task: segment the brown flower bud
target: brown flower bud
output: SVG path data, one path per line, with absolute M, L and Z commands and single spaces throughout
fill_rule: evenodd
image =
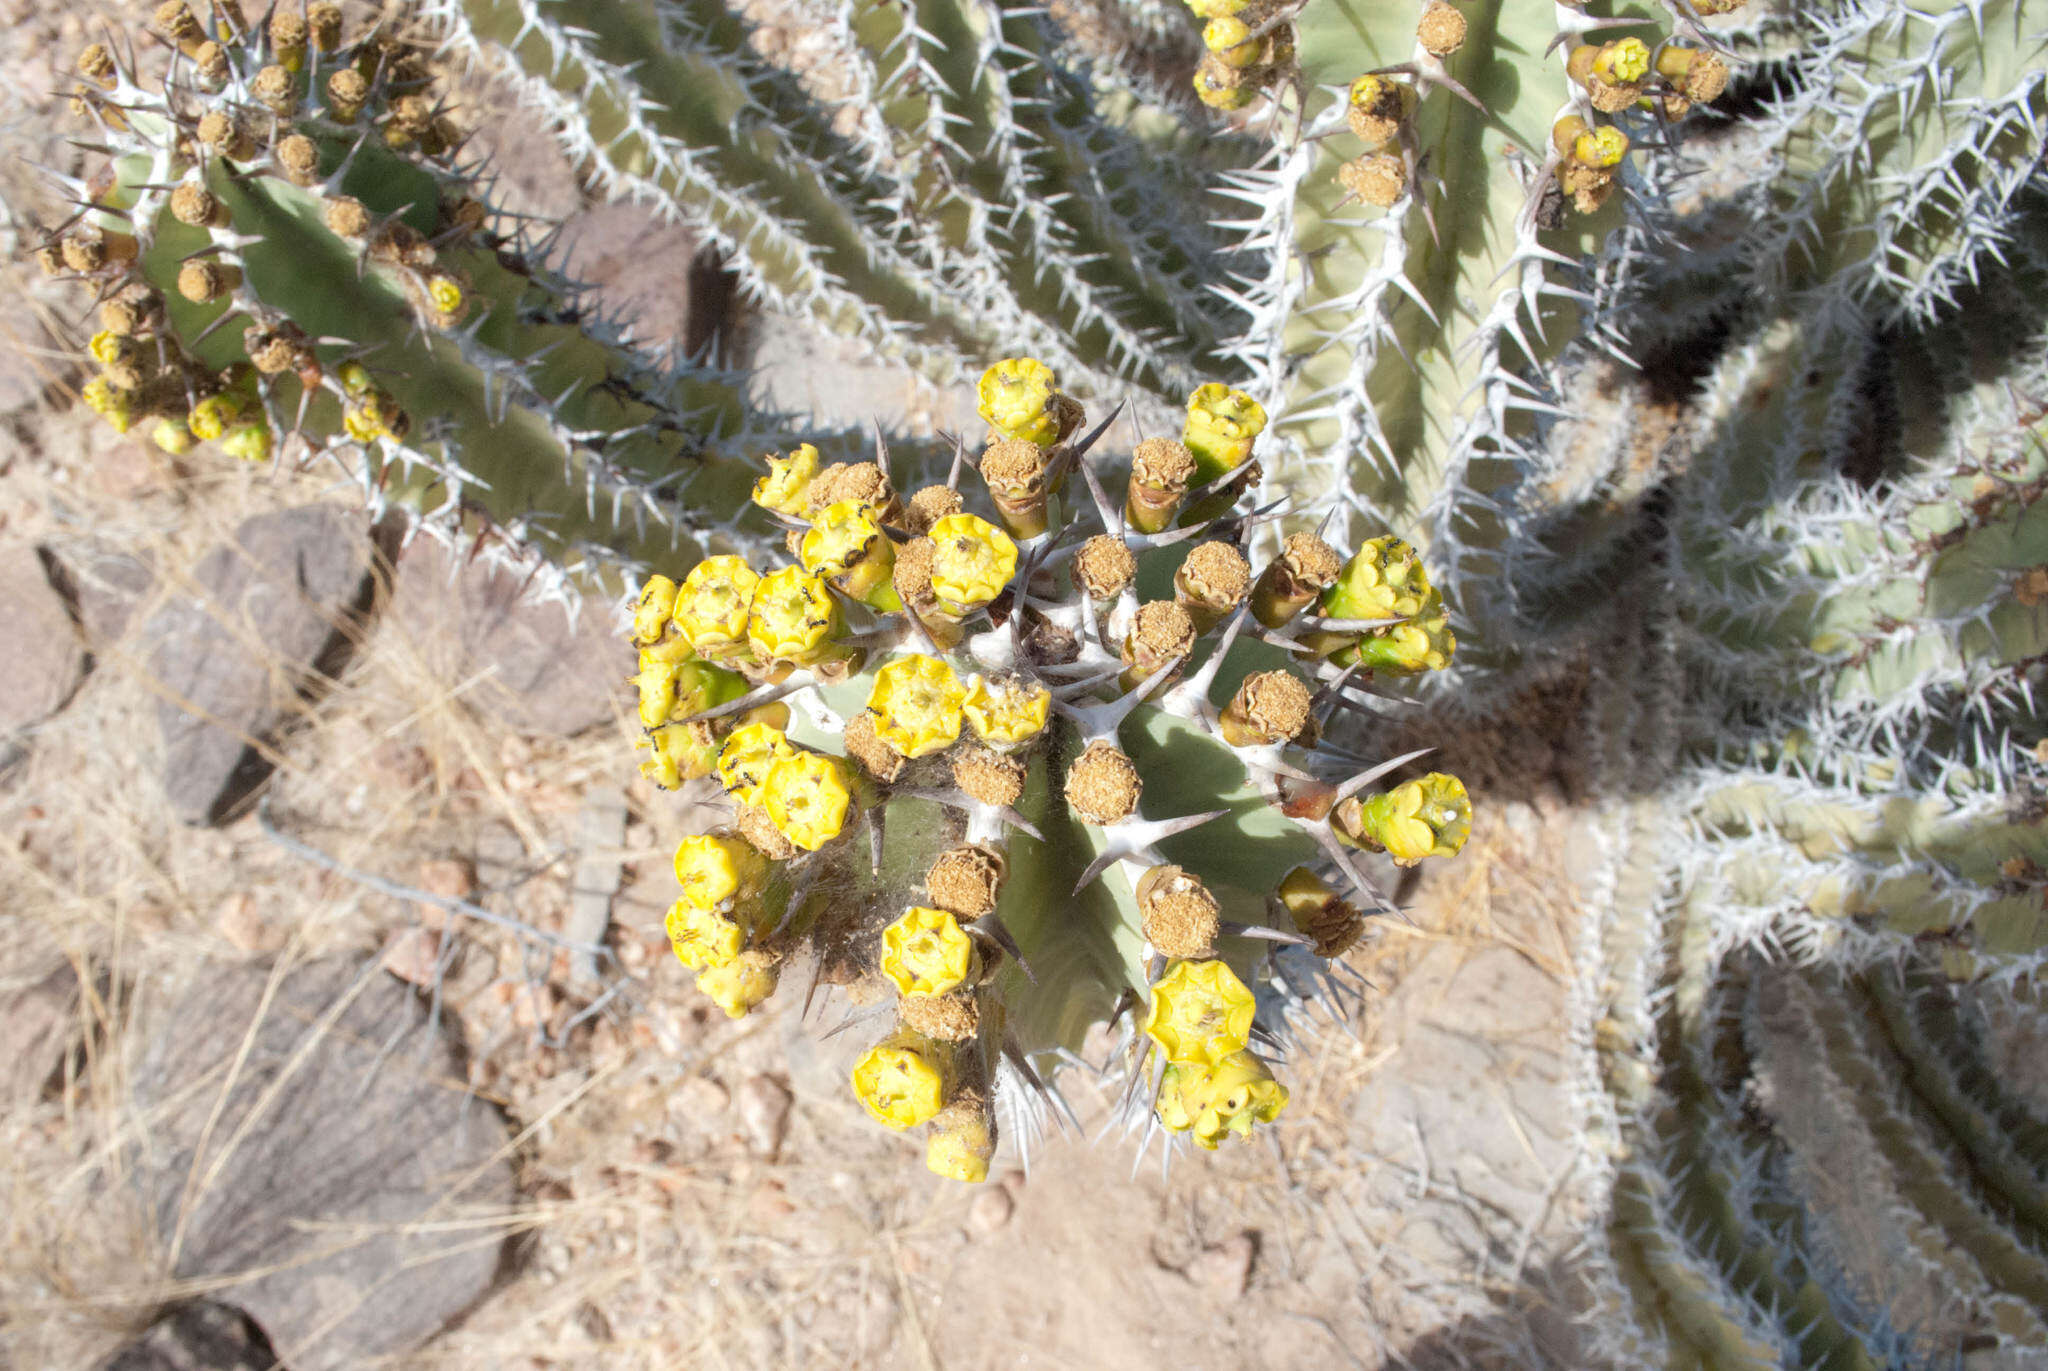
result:
M 1136 559 L 1122 538 L 1112 534 L 1098 534 L 1085 541 L 1078 550 L 1074 565 L 1074 579 L 1094 599 L 1100 601 L 1114 599 L 1135 580 Z
M 928 534 L 932 525 L 940 519 L 964 511 L 964 500 L 958 491 L 943 485 L 930 485 L 920 489 L 911 496 L 904 507 L 903 526 L 914 535 L 922 536 Z
M 951 758 L 954 781 L 971 797 L 983 803 L 1000 807 L 1013 805 L 1022 794 L 1027 775 L 1027 765 L 1023 758 L 998 752 L 978 745 L 956 748 Z
M 1314 534 L 1303 532 L 1289 536 L 1280 555 L 1264 569 L 1251 596 L 1253 616 L 1265 627 L 1277 628 L 1287 623 L 1309 605 L 1323 589 L 1334 583 L 1343 568 L 1343 557 Z
M 285 66 L 273 64 L 261 68 L 252 80 L 250 90 L 257 101 L 273 112 L 281 115 L 291 113 L 297 104 L 297 83 L 291 72 Z
M 1227 543 L 1213 540 L 1201 543 L 1192 548 L 1176 573 L 1174 584 L 1176 600 L 1188 613 L 1198 634 L 1206 632 L 1223 617 L 1236 609 L 1248 596 L 1251 585 L 1249 564 L 1238 549 Z
M 1007 871 L 1007 863 L 999 851 L 983 846 L 964 845 L 943 851 L 934 861 L 927 876 L 927 888 L 933 907 L 945 910 L 964 920 L 978 919 L 994 911 Z
M 877 734 L 871 714 L 864 709 L 852 715 L 844 728 L 844 743 L 847 755 L 860 763 L 865 770 L 882 782 L 893 782 L 903 769 L 906 759 Z
M 330 232 L 347 239 L 356 239 L 367 233 L 373 218 L 361 201 L 349 196 L 336 196 L 326 201 L 323 207 L 323 221 Z
M 1132 689 L 1161 669 L 1191 651 L 1197 637 L 1196 625 L 1186 609 L 1172 601 L 1153 601 L 1140 606 L 1124 646 L 1122 656 L 1127 668 L 1120 679 L 1124 690 Z
M 1133 759 L 1110 742 L 1096 741 L 1070 766 L 1064 785 L 1064 793 L 1069 805 L 1086 821 L 1100 825 L 1109 825 L 1122 821 L 1137 810 L 1143 787 L 1141 776 Z
M 972 990 L 956 990 L 942 995 L 911 995 L 899 997 L 897 1008 L 900 1020 L 906 1026 L 932 1039 L 950 1042 L 968 1042 L 979 1032 L 980 1019 L 977 1002 Z
M 1155 949 L 1171 958 L 1199 959 L 1211 956 L 1220 923 L 1218 902 L 1202 882 L 1179 866 L 1170 865 L 1150 867 L 1138 881 L 1135 894 L 1145 936 Z
M 368 81 L 353 68 L 343 68 L 329 76 L 326 88 L 330 112 L 339 122 L 353 122 L 360 114 L 369 96 L 370 90 Z
M 304 135 L 292 134 L 279 140 L 276 147 L 278 160 L 287 177 L 293 184 L 303 187 L 313 185 L 319 178 L 319 149 L 312 139 Z
M 177 289 L 184 298 L 196 304 L 210 303 L 237 288 L 242 278 L 239 268 L 226 264 L 210 261 L 194 260 L 183 263 L 177 277 Z
M 1312 697 L 1307 685 L 1287 670 L 1274 670 L 1247 675 L 1224 712 L 1219 728 L 1228 744 L 1238 747 L 1269 744 L 1290 739 L 1299 734 L 1309 721 Z
M 1417 38 L 1421 46 L 1434 57 L 1443 58 L 1454 54 L 1464 43 L 1467 31 L 1466 19 L 1455 8 L 1441 0 L 1432 0 L 1423 13 L 1418 23 Z
M 1196 473 L 1197 463 L 1191 451 L 1180 441 L 1167 438 L 1151 438 L 1139 443 L 1134 451 L 1131 476 L 1127 488 L 1125 516 L 1129 525 L 1143 533 L 1159 533 L 1171 523 Z
M 1389 154 L 1375 154 L 1360 157 L 1345 163 L 1339 168 L 1338 179 L 1348 192 L 1365 203 L 1387 209 L 1398 202 L 1406 191 L 1407 177 L 1405 165 L 1400 157 Z
M 180 184 L 172 191 L 169 201 L 170 212 L 179 222 L 196 227 L 224 227 L 230 222 L 229 214 L 222 202 L 204 186 L 195 182 L 188 181 Z
M 1046 530 L 1048 491 L 1046 479 L 1048 471 L 1047 451 L 1032 441 L 1005 439 L 990 443 L 981 459 L 980 470 L 1004 524 L 1011 534 L 1019 539 L 1034 537 Z

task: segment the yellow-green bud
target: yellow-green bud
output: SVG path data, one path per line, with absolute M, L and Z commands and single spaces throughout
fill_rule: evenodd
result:
M 1364 847 L 1384 849 L 1399 866 L 1412 866 L 1427 857 L 1455 856 L 1465 843 L 1471 829 L 1472 809 L 1465 787 L 1455 776 L 1435 772 L 1365 799 L 1350 798 L 1338 807 L 1333 820 L 1339 834 Z
M 737 727 L 727 738 L 721 750 L 716 772 L 723 786 L 742 803 L 754 804 L 759 790 L 776 762 L 796 755 L 798 750 L 787 738 L 782 728 L 766 722 L 754 722 Z
M 675 955 L 683 966 L 694 972 L 726 965 L 739 956 L 744 947 L 747 932 L 733 919 L 715 911 L 699 907 L 685 899 L 672 905 L 665 919 L 665 929 Z
M 741 557 L 731 555 L 709 557 L 692 568 L 678 588 L 670 615 L 684 638 L 701 656 L 716 658 L 736 656 L 747 640 L 750 611 L 762 580 Z
M 707 911 L 716 911 L 747 903 L 759 895 L 766 882 L 770 865 L 767 857 L 742 837 L 715 835 L 692 835 L 682 839 L 674 855 L 674 870 L 681 889 L 683 902 Z
M 707 969 L 698 976 L 696 984 L 730 1019 L 741 1019 L 771 996 L 778 985 L 779 973 L 776 955 L 764 950 L 751 950 L 740 954 L 724 964 Z
M 1189 398 L 1182 439 L 1198 463 L 1194 485 L 1205 484 L 1241 466 L 1250 457 L 1254 441 L 1268 422 L 1262 407 L 1248 395 L 1219 383 L 1208 383 L 1196 389 Z

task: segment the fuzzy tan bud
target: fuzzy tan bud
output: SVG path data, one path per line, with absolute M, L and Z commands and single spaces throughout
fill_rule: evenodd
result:
M 951 755 L 952 771 L 956 784 L 971 797 L 983 803 L 1000 807 L 1013 805 L 1022 794 L 1027 774 L 1027 765 L 1023 759 L 977 745 L 957 748 Z
M 1074 578 L 1090 596 L 1098 601 L 1114 599 L 1135 580 L 1136 559 L 1122 538 L 1111 534 L 1098 534 L 1085 541 L 1078 550 L 1074 565 Z
M 1133 759 L 1111 743 L 1098 741 L 1091 744 L 1069 769 L 1064 786 L 1064 794 L 1070 806 L 1086 821 L 1100 825 L 1116 824 L 1136 812 L 1142 794 L 1143 782 Z
M 1000 851 L 982 846 L 964 845 L 944 851 L 935 859 L 927 875 L 927 890 L 934 906 L 948 911 L 966 920 L 978 919 L 994 911 L 1007 871 L 1007 864 Z
M 1220 927 L 1219 904 L 1201 880 L 1175 864 L 1149 868 L 1138 882 L 1135 893 L 1145 938 L 1160 952 L 1171 958 L 1201 958 L 1213 955 L 1213 946 Z

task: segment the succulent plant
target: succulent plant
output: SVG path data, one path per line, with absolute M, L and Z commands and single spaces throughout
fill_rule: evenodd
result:
M 1405 757 L 1373 765 L 1323 741 L 1330 716 L 1448 660 L 1441 599 L 1407 545 L 1381 537 L 1346 560 L 1312 533 L 1296 533 L 1256 576 L 1240 544 L 1262 517 L 1231 496 L 1264 418 L 1249 396 L 1206 384 L 1192 394 L 1181 438 L 1145 439 L 1126 474 L 1097 451 L 1108 421 L 1083 435 L 1084 413 L 1040 360 L 1006 359 L 987 370 L 980 391 L 990 437 L 974 463 L 962 449 L 952 481 L 899 496 L 882 462 L 822 465 L 808 448 L 773 458 L 753 497 L 786 522 L 797 563 L 772 570 L 723 554 L 645 583 L 632 616 L 648 775 L 667 787 L 714 775 L 735 808 L 728 826 L 680 845 L 670 938 L 702 990 L 736 1018 L 760 1005 L 792 964 L 889 1024 L 851 1069 L 854 1094 L 887 1127 L 929 1126 L 927 1161 L 938 1174 L 978 1182 L 1005 1126 L 1035 1128 L 1036 1099 L 1058 1099 L 1049 1078 L 1094 1024 L 1121 1022 L 1131 1098 L 1154 1125 L 1208 1147 L 1278 1117 L 1288 1097 L 1267 1061 L 1283 1040 L 1286 1010 L 1389 904 L 1363 857 L 1373 851 L 1402 866 L 1458 853 L 1471 827 L 1471 801 L 1453 776 L 1396 777 Z M 1246 452 L 1201 480 L 1220 428 Z M 970 510 L 957 478 L 971 463 L 987 492 L 982 514 Z
M 174 455 L 204 443 L 247 461 L 336 462 L 360 485 L 371 512 L 401 505 L 438 537 L 471 536 L 485 556 L 521 564 L 543 590 L 564 594 L 621 583 L 621 574 L 743 508 L 748 471 L 726 458 L 725 438 L 746 444 L 755 424 L 787 427 L 750 407 L 736 378 L 712 366 L 637 350 L 548 262 L 549 242 L 533 227 L 489 207 L 479 170 L 461 160 L 461 135 L 436 99 L 430 51 L 387 26 L 345 36 L 337 6 L 275 7 L 253 25 L 234 4 L 216 5 L 205 24 L 180 0 L 170 0 L 153 19 L 170 57 L 160 81 L 147 83 L 136 59 L 98 42 L 81 54 L 74 109 L 97 128 L 98 169 L 68 187 L 75 211 L 38 251 L 45 268 L 91 288 L 99 312 L 85 401 L 123 431 L 136 427 Z

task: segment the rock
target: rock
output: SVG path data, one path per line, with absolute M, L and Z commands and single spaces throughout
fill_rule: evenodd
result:
M 173 811 L 187 823 L 219 823 L 234 815 L 271 773 L 274 741 L 308 695 L 346 661 L 370 601 L 372 545 L 360 515 L 321 504 L 254 516 L 237 529 L 234 542 L 206 554 L 193 574 L 201 593 L 179 598 L 151 617 L 144 629 L 151 672 L 165 695 L 157 710 L 165 747 L 165 785 Z
M 422 988 L 430 987 L 440 973 L 441 942 L 437 933 L 425 927 L 414 927 L 394 931 L 388 938 L 380 955 L 380 963 L 385 970 L 400 980 Z
M 51 716 L 68 701 L 85 673 L 85 648 L 63 597 L 52 583 L 41 554 L 29 543 L 10 540 L 0 544 L 0 643 L 7 645 L 0 657 L 0 738 L 32 726 Z
M 213 967 L 167 1010 L 135 1077 L 136 1107 L 154 1126 L 136 1173 L 176 1262 L 170 1280 L 232 1279 L 231 1290 L 293 1371 L 338 1371 L 402 1357 L 487 1293 L 498 1265 L 501 1247 L 467 1220 L 505 1212 L 515 1198 L 510 1164 L 497 1157 L 508 1131 L 498 1111 L 464 1094 L 459 1054 L 434 1028 L 412 990 L 361 959 L 338 956 L 300 965 L 282 976 L 253 1030 L 272 977 L 263 966 Z
M 756 1155 L 772 1161 L 778 1155 L 785 1137 L 793 1098 L 788 1088 L 770 1076 L 756 1074 L 740 1085 L 737 1098 L 738 1110 L 749 1148 Z
M 667 1112 L 678 1120 L 701 1124 L 722 1115 L 730 1104 L 730 1093 L 721 1083 L 708 1077 L 694 1075 L 679 1084 L 667 1101 Z
M 970 1205 L 966 1225 L 970 1233 L 979 1236 L 991 1234 L 1007 1225 L 1014 1212 L 1015 1202 L 1009 1190 L 999 1186 L 981 1186 Z
M 683 357 L 697 357 L 727 329 L 736 284 L 711 254 L 701 251 L 695 235 L 685 226 L 665 220 L 650 208 L 625 201 L 594 206 L 566 219 L 561 230 L 568 275 L 595 289 L 597 307 L 616 320 L 625 334 L 647 349 L 675 346 Z
M 560 606 L 524 602 L 522 577 L 475 562 L 456 564 L 452 554 L 431 538 L 419 537 L 400 556 L 392 600 L 392 613 L 436 679 L 450 687 L 464 686 L 462 698 L 498 725 L 520 732 L 566 737 L 615 719 L 614 699 L 624 699 L 625 683 L 637 668 L 634 651 L 611 627 L 605 607 L 588 600 L 572 622 Z
M 100 544 L 82 541 L 53 548 L 52 580 L 70 602 L 87 645 L 95 653 L 103 652 L 120 641 L 135 611 L 156 580 L 151 564 L 143 558 Z
M 61 1068 L 65 1051 L 77 1034 L 80 996 L 76 973 L 68 963 L 54 967 L 47 975 L 19 990 L 0 993 L 0 1101 L 27 1102 L 40 1097 Z
M 207 1301 L 182 1306 L 152 1325 L 142 1336 L 102 1364 L 101 1371 L 270 1371 L 278 1360 L 262 1333 L 241 1311 Z
M 1241 1297 L 1246 1290 L 1256 1249 L 1255 1239 L 1248 1233 L 1241 1233 L 1221 1244 L 1206 1249 L 1189 1262 L 1185 1274 L 1190 1282 L 1218 1300 L 1234 1300 Z

